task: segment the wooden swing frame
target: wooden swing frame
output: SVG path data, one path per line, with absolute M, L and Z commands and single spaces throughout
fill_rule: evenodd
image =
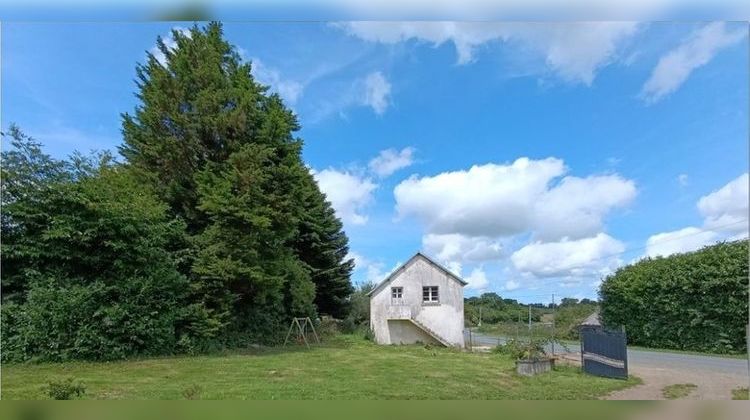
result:
M 306 337 L 307 333 L 307 326 L 309 325 L 310 328 L 317 344 L 320 344 L 320 341 L 310 317 L 300 318 L 295 317 L 292 320 L 287 334 L 284 342 L 284 346 L 286 346 L 288 342 L 290 337 L 296 326 L 297 342 L 303 341 L 308 348 L 310 347 L 310 343 L 308 341 Z

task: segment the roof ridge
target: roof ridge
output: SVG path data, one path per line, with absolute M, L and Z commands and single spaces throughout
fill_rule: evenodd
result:
M 390 281 L 395 275 L 401 271 L 417 257 L 422 257 L 429 263 L 433 265 L 464 286 L 468 285 L 468 283 L 460 277 L 422 252 L 418 251 L 404 263 L 395 269 L 383 280 L 374 287 L 366 296 L 370 296 L 380 289 L 384 285 Z

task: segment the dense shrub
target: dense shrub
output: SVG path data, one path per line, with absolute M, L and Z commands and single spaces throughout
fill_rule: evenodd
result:
M 166 206 L 125 167 L 112 163 L 105 155 L 100 162 L 80 159 L 73 165 L 62 164 L 41 153 L 37 144 L 17 132 L 12 132 L 13 151 L 4 152 L 3 225 L 3 286 L 8 285 L 11 293 L 2 296 L 2 361 L 90 359 L 116 359 L 134 355 L 168 354 L 174 351 L 181 336 L 198 338 L 211 332 L 201 327 L 201 317 L 189 312 L 193 308 L 185 302 L 190 283 L 177 270 L 179 252 L 174 250 L 183 240 L 184 224 L 168 218 Z M 28 176 L 33 162 L 47 162 L 40 166 L 57 168 L 56 176 L 36 177 Z
M 68 377 L 61 379 L 54 379 L 50 381 L 46 388 L 46 391 L 50 398 L 57 400 L 70 400 L 75 398 L 79 398 L 85 395 L 85 385 L 79 381 L 72 377 Z
M 622 325 L 626 327 L 629 343 L 642 346 L 723 353 L 734 353 L 746 350 L 745 327 L 748 317 L 748 240 L 712 245 L 695 252 L 642 260 L 634 264 L 621 268 L 604 280 L 600 290 L 601 316 L 605 325 L 616 327 Z

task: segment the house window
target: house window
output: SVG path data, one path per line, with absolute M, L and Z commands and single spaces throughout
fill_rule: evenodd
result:
M 391 289 L 391 293 L 392 299 L 401 299 L 402 297 L 403 290 L 402 287 L 392 287 Z
M 423 289 L 423 303 L 439 303 L 438 286 L 424 286 Z

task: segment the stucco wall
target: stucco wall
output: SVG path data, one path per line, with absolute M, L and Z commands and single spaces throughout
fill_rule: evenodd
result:
M 462 285 L 425 259 L 418 256 L 413 259 L 386 284 L 374 292 L 370 299 L 371 311 L 371 325 L 377 342 L 381 344 L 406 344 L 418 341 L 425 342 L 424 335 L 418 336 L 414 331 L 417 327 L 409 322 L 387 322 L 390 320 L 407 320 L 412 317 L 453 345 L 463 347 L 464 343 L 463 334 L 464 324 L 463 289 Z M 423 304 L 422 299 L 422 286 L 439 286 L 439 304 Z M 391 287 L 403 287 L 403 297 L 399 305 L 391 301 Z

